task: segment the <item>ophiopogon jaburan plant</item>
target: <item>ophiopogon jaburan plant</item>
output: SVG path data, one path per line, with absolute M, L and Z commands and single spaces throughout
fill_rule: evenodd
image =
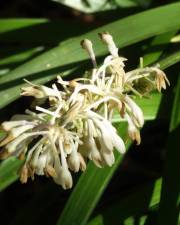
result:
M 57 81 L 50 87 L 34 84 L 26 80 L 28 86 L 22 88 L 21 96 L 34 96 L 34 111 L 27 109 L 24 114 L 12 116 L 11 120 L 3 122 L 1 126 L 6 133 L 5 138 L 0 142 L 1 151 L 0 153 L 2 160 L 12 155 L 25 160 L 20 173 L 20 179 L 22 183 L 26 183 L 29 176 L 33 179 L 35 174 L 52 177 L 54 181 L 65 189 L 72 187 L 73 183 L 71 172 L 85 171 L 87 160 L 92 160 L 96 166 L 101 168 L 105 165 L 112 166 L 115 160 L 113 152 L 115 148 L 121 154 L 126 152 L 124 141 L 117 133 L 116 129 L 112 124 L 112 119 L 114 112 L 118 112 L 120 117 L 126 120 L 128 124 L 127 132 L 130 139 L 135 140 L 138 145 L 141 141 L 140 130 L 144 123 L 144 117 L 141 108 L 135 103 L 134 98 L 148 96 L 152 90 L 156 89 L 160 92 L 162 88 L 166 90 L 166 82 L 169 86 L 169 82 L 164 72 L 158 66 L 144 67 L 142 62 L 140 68 L 126 72 L 124 67 L 126 58 L 119 56 L 117 47 L 109 33 L 105 32 L 98 35 L 107 46 L 109 53 L 105 58 L 102 65 L 98 66 L 92 44 L 90 40 L 86 39 L 81 42 L 82 47 L 86 50 L 90 57 L 93 67 L 90 71 L 86 72 L 86 78 L 77 78 L 70 81 L 63 80 L 61 76 L 57 76 Z

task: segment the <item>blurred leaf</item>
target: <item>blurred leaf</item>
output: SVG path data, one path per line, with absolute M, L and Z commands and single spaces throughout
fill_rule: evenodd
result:
M 178 32 L 176 31 L 170 31 L 172 32 L 165 33 L 160 35 L 153 39 L 151 43 L 150 42 L 150 47 L 148 51 L 146 51 L 146 53 L 143 58 L 144 62 L 146 62 L 147 63 L 143 65 L 149 65 L 158 59 L 161 55 L 163 50 L 167 47 L 170 42 L 171 38 Z
M 24 44 L 31 46 L 36 44 L 41 46 L 45 45 L 52 46 L 59 44 L 59 42 L 70 37 L 77 36 L 92 29 L 95 25 L 87 25 L 75 20 L 68 21 L 66 20 L 51 21 L 43 18 L 39 19 L 31 19 L 25 18 L 21 19 L 0 19 L 0 43 L 6 44 L 13 43 L 20 46 Z M 68 27 L 70 29 L 61 29 L 64 27 Z
M 133 189 L 123 197 L 119 198 L 117 197 L 114 202 L 113 202 L 106 207 L 102 207 L 104 208 L 93 218 L 90 221 L 87 225 L 102 225 L 109 224 L 118 225 L 129 217 L 139 215 L 147 211 L 149 207 L 153 207 L 155 205 L 159 203 L 161 186 L 161 179 L 158 179 L 158 180 L 142 185 L 137 188 Z
M 0 140 L 4 138 L 6 135 L 6 133 L 2 130 L 0 128 Z
M 137 1 L 135 0 L 115 0 L 115 2 L 117 5 L 118 6 L 123 8 L 132 7 L 136 7 L 140 4 L 138 4 L 138 0 Z
M 17 159 L 18 158 L 12 157 L 10 157 L 10 158 L 4 161 L 0 164 L 0 191 L 2 191 L 4 189 L 16 180 L 17 180 L 18 177 L 17 170 L 22 165 L 22 161 Z
M 19 19 L 13 18 L 15 19 L 2 19 L 1 17 L 0 22 L 0 32 L 1 34 L 7 32 L 14 30 L 20 29 L 31 26 L 39 24 L 48 22 L 48 19 L 26 19 L 28 18 Z
M 159 62 L 161 68 L 164 69 L 169 67 L 179 62 L 180 60 L 180 51 L 178 51 L 161 60 L 160 63 Z
M 52 0 L 54 1 L 62 4 L 79 11 L 86 13 L 92 13 L 106 10 L 113 9 L 117 8 L 117 6 L 114 2 L 105 0 L 73 0 L 75 1 L 69 0 Z
M 180 34 L 179 34 L 175 35 L 175 36 L 171 38 L 171 43 L 176 43 L 180 42 Z
M 96 53 L 98 57 L 106 52 L 105 47 L 100 42 L 97 38 L 97 33 L 102 31 L 107 30 L 114 36 L 115 41 L 117 45 L 123 47 L 155 35 L 170 31 L 176 29 L 180 28 L 180 22 L 179 18 L 180 12 L 180 3 L 176 3 L 154 9 L 128 17 L 124 19 L 117 21 L 88 33 L 77 38 L 74 38 L 65 42 L 58 47 L 53 49 L 30 61 L 17 68 L 4 76 L 0 80 L 0 90 L 1 99 L 0 106 L 1 108 L 5 106 L 19 97 L 19 90 L 22 84 L 22 79 L 25 78 L 37 83 L 43 83 L 53 79 L 57 74 L 64 72 L 64 75 L 70 74 L 75 69 L 79 68 L 87 57 L 86 53 L 80 49 L 79 44 L 81 40 L 87 37 L 93 41 L 96 45 Z M 174 21 L 173 23 L 170 21 Z
M 141 6 L 142 7 L 148 7 L 152 1 L 153 0 L 113 0 L 115 1 L 107 0 L 73 0 L 75 1 L 69 0 L 51 0 L 53 1 L 62 4 L 66 6 L 82 12 L 87 13 L 94 13 L 107 10 L 111 10 L 116 9 L 120 7 L 122 8 L 133 7 Z
M 132 7 L 137 6 L 135 7 L 139 6 L 144 7 L 148 7 L 151 3 L 153 0 L 115 0 L 116 4 L 120 7 Z
M 5 47 L 0 49 L 0 53 L 2 58 L 0 61 L 0 76 L 2 76 L 9 72 L 16 67 L 24 63 L 41 53 L 46 49 L 45 46 L 28 47 L 16 46 L 13 46 L 9 47 Z M 4 54 L 4 58 L 3 56 Z
M 169 132 L 170 130 L 168 141 L 166 155 L 165 165 L 163 179 L 161 195 L 160 207 L 159 214 L 159 225 L 163 224 L 164 225 L 169 225 L 169 224 L 173 225 L 177 225 L 180 211 L 179 212 L 180 204 L 179 206 L 180 196 L 180 173 L 179 164 L 180 156 L 179 145 L 180 123 L 180 109 L 179 105 L 180 101 L 180 77 L 179 75 L 175 91 L 175 95 L 172 112 Z
M 15 157 L 11 157 L 7 159 L 0 163 L 0 191 L 4 190 L 7 187 L 15 181 L 16 181 L 19 176 L 17 172 L 22 164 L 23 162 L 23 161 L 18 159 Z M 0 130 L 0 140 L 6 136 L 6 133 L 4 131 Z

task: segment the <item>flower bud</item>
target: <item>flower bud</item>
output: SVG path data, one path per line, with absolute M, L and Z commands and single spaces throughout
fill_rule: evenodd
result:
M 113 37 L 107 32 L 102 32 L 104 33 L 100 33 L 99 35 L 102 41 L 106 44 L 111 55 L 115 57 L 118 57 L 118 49 L 115 44 L 113 40 Z
M 81 44 L 82 48 L 86 50 L 90 57 L 92 61 L 94 67 L 98 67 L 97 66 L 96 60 L 94 52 L 92 45 L 93 46 L 91 41 L 87 39 L 85 39 L 81 41 Z

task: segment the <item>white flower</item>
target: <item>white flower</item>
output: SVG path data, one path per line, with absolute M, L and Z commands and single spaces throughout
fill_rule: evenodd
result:
M 87 137 L 83 140 L 85 150 L 87 147 L 87 151 L 84 154 L 95 163 L 98 167 L 102 167 L 103 164 L 106 164 L 110 166 L 114 163 L 114 156 L 113 151 L 115 147 L 120 153 L 124 153 L 125 151 L 125 146 L 123 140 L 117 135 L 116 130 L 111 124 L 108 120 L 105 119 L 100 117 L 95 113 L 91 111 L 86 112 L 88 116 L 87 125 Z
M 141 109 L 130 97 L 126 95 L 124 98 L 124 101 L 128 110 L 129 110 L 132 116 L 132 118 L 134 122 L 137 125 L 135 126 L 142 127 L 144 123 L 144 118 L 143 113 Z
M 169 86 L 170 84 L 170 83 L 168 79 L 163 71 L 156 67 L 153 67 L 152 69 L 155 73 L 155 81 L 158 92 L 159 91 L 160 93 L 162 88 L 165 89 L 166 89 L 166 82 Z
M 115 148 L 120 154 L 124 154 L 126 149 L 124 142 L 117 132 L 111 121 L 114 111 L 119 111 L 121 117 L 128 121 L 128 126 L 127 132 L 130 138 L 140 144 L 141 140 L 139 129 L 144 125 L 144 117 L 141 109 L 131 97 L 134 94 L 142 97 L 155 87 L 160 92 L 162 88 L 166 89 L 166 82 L 169 86 L 169 82 L 163 71 L 156 67 L 152 67 L 140 68 L 126 73 L 124 68 L 126 59 L 118 55 L 118 49 L 114 42 L 113 38 L 108 32 L 100 34 L 101 39 L 107 46 L 110 53 L 104 60 L 103 64 L 98 68 L 94 52 L 91 41 L 86 39 L 81 42 L 82 47 L 88 52 L 93 64 L 93 69 L 86 74 L 91 76 L 87 78 L 81 77 L 69 81 L 65 81 L 58 75 L 57 82 L 61 89 L 54 83 L 50 88 L 43 85 L 35 85 L 28 81 L 29 86 L 22 88 L 22 95 L 35 97 L 34 105 L 35 111 L 26 110 L 24 115 L 16 115 L 12 117 L 11 121 L 2 123 L 1 128 L 6 131 L 7 135 L 0 143 L 1 150 L 0 157 L 4 159 L 12 155 L 22 158 L 26 156 L 25 162 L 21 170 L 20 177 L 21 183 L 26 183 L 29 177 L 34 178 L 35 174 L 50 177 L 65 189 L 71 188 L 73 184 L 72 172 L 85 171 L 87 160 L 92 160 L 97 167 L 111 166 L 115 163 L 114 150 Z M 141 84 L 143 88 L 141 92 Z
M 130 116 L 126 113 L 125 116 L 126 120 L 127 118 L 128 126 L 128 133 L 129 137 L 133 140 L 136 140 L 137 145 L 139 145 L 141 141 L 140 132 L 136 126 L 133 122 Z

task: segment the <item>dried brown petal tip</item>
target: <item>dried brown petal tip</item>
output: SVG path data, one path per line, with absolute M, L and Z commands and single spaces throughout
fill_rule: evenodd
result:
M 21 168 L 20 175 L 20 179 L 21 183 L 27 183 L 28 177 L 28 169 L 26 165 L 26 164 Z
M 0 159 L 2 160 L 6 159 L 11 155 L 6 149 L 2 149 L 0 152 Z
M 7 144 L 13 140 L 14 138 L 10 133 L 8 136 L 3 139 L 0 143 L 0 147 L 1 147 Z

